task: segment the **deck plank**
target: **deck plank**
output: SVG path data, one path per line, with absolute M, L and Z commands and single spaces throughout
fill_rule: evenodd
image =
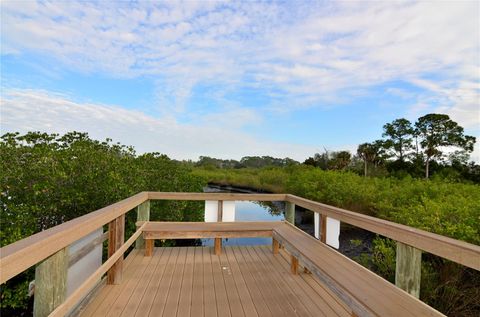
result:
M 162 256 L 164 249 L 155 249 L 155 254 L 147 267 L 144 272 L 138 283 L 138 285 L 135 289 L 125 307 L 121 315 L 125 317 L 130 317 L 134 315 L 142 299 L 144 294 L 147 289 L 148 283 L 152 278 L 156 270 L 156 268 Z
M 218 256 L 219 258 L 225 283 L 228 301 L 229 303 L 231 315 L 232 317 L 241 316 L 246 316 L 243 309 L 235 282 L 232 275 L 233 274 L 227 258 L 224 252 Z
M 135 313 L 135 316 L 143 317 L 148 315 L 152 306 L 157 291 L 160 285 L 164 275 L 167 264 L 170 259 L 172 255 L 172 248 L 166 248 L 162 253 L 151 280 L 149 282 L 146 290 Z M 157 255 L 155 252 L 153 256 Z
M 249 247 L 245 247 L 241 246 L 243 247 L 239 247 L 245 261 L 247 268 L 252 272 L 257 286 L 260 290 L 264 296 L 265 301 L 269 309 L 274 316 L 296 316 L 295 312 L 285 299 L 281 298 L 281 294 L 278 288 L 274 283 L 275 282 L 268 279 L 268 275 L 269 268 L 259 265 L 258 259 L 254 259 L 248 251 Z
M 172 248 L 172 253 L 169 259 L 165 268 L 164 274 L 160 283 L 158 287 L 150 310 L 148 316 L 156 316 L 154 317 L 162 316 L 170 289 L 174 275 L 179 253 L 179 248 Z
M 194 247 L 188 247 L 186 257 L 184 269 L 184 273 L 182 281 L 179 305 L 177 313 L 177 317 L 190 317 L 192 295 L 193 277 L 194 271 L 193 273 L 194 263 Z
M 178 307 L 180 294 L 181 290 L 181 286 L 183 282 L 184 271 L 186 259 L 187 252 L 187 248 L 179 248 L 178 258 L 177 259 L 173 276 L 172 277 L 172 281 L 169 288 L 166 301 L 164 310 L 162 315 L 167 317 L 176 316 Z
M 104 316 L 108 314 L 122 316 L 209 316 L 227 317 L 246 316 L 250 317 L 279 316 L 339 316 L 346 317 L 350 314 L 334 295 L 325 290 L 322 285 L 309 274 L 294 276 L 289 273 L 289 264 L 283 251 L 274 256 L 268 246 L 227 246 L 219 256 L 213 254 L 211 247 L 173 247 L 155 248 L 152 257 L 144 257 L 142 252 L 135 250 L 125 260 L 124 282 L 119 285 L 108 285 L 99 290 L 95 298 L 85 309 L 81 316 Z
M 310 314 L 298 297 L 295 291 L 292 290 L 290 283 L 281 276 L 277 270 L 273 270 L 270 263 L 266 258 L 265 254 L 257 248 L 250 248 L 249 251 L 253 254 L 257 256 L 259 260 L 266 268 L 270 268 L 267 274 L 271 275 L 271 280 L 275 281 L 276 284 L 281 294 L 281 298 L 289 302 L 294 311 L 295 311 L 296 315 L 304 317 L 311 316 L 317 316 L 314 314 Z
M 203 265 L 204 273 L 204 306 L 205 316 L 210 316 L 214 317 L 217 316 L 217 308 L 215 292 L 215 287 L 214 283 L 213 274 L 212 262 L 211 257 L 216 255 L 211 255 L 211 249 L 203 246 L 202 250 L 204 267 Z
M 273 316 L 269 309 L 268 306 L 263 297 L 263 294 L 258 287 L 253 276 L 253 273 L 248 269 L 242 254 L 238 247 L 236 246 L 231 248 L 232 252 L 235 257 L 235 261 L 237 262 L 239 269 L 248 288 L 250 294 L 253 301 L 258 315 L 261 316 Z
M 231 315 L 227 294 L 225 282 L 223 275 L 222 268 L 219 257 L 217 256 L 211 256 L 213 275 L 215 291 L 216 300 L 218 316 L 222 316 L 230 317 Z
M 194 251 L 194 267 L 193 286 L 193 290 L 191 306 L 191 316 L 197 316 L 201 317 L 204 316 L 203 284 L 203 253 L 201 247 L 197 247 Z
M 242 306 L 246 316 L 258 316 L 257 312 L 249 291 L 243 278 L 243 276 L 240 271 L 238 265 L 234 256 L 231 248 L 225 248 L 225 254 L 227 258 L 232 274 L 240 299 Z
M 140 262 L 135 271 L 131 279 L 122 282 L 125 286 L 125 287 L 110 308 L 106 316 L 109 317 L 118 317 L 122 313 L 139 283 L 141 281 L 144 274 L 153 257 L 142 257 Z M 154 251 L 159 252 L 159 249 Z

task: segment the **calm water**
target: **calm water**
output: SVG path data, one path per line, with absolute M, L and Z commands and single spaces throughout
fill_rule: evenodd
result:
M 271 203 L 267 204 L 263 203 L 247 201 L 237 201 L 235 204 L 235 221 L 279 221 L 284 220 L 283 207 L 283 203 Z M 223 245 L 262 245 L 271 244 L 271 238 L 225 238 L 223 241 Z M 213 239 L 202 239 L 202 245 L 213 246 Z M 209 187 L 204 190 L 207 192 L 220 192 L 218 189 Z

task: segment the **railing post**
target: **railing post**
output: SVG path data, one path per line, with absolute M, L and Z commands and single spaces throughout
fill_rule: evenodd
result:
M 125 215 L 122 215 L 117 218 L 109 223 L 109 231 L 108 254 L 109 257 L 113 255 L 124 243 L 124 235 L 125 219 Z M 122 279 L 123 259 L 122 255 L 115 263 L 107 272 L 107 284 L 120 284 Z
M 396 254 L 396 271 L 395 282 L 396 286 L 404 290 L 413 296 L 419 299 L 420 293 L 421 269 L 421 255 L 422 251 L 410 246 L 397 241 Z
M 223 201 L 221 200 L 218 201 L 217 214 L 217 222 L 222 222 L 223 220 Z
M 285 203 L 285 220 L 289 222 L 294 225 L 295 223 L 295 204 L 287 201 Z
M 222 246 L 222 238 L 215 238 L 214 241 L 214 251 L 215 255 L 219 255 L 221 254 Z M 217 222 L 222 222 L 223 220 L 223 201 L 221 200 L 218 201 L 217 214 Z
M 320 213 L 316 212 L 314 212 L 314 234 L 315 238 L 319 239 L 321 242 L 326 243 L 327 221 L 327 217 L 324 215 Z
M 150 219 L 150 201 L 148 200 L 138 206 L 137 209 L 137 222 L 140 221 L 149 221 Z M 136 241 L 136 249 L 144 249 L 145 247 L 145 241 L 142 234 Z
M 327 216 L 323 214 L 321 214 L 320 217 L 321 226 L 321 230 L 320 234 L 321 234 L 320 238 L 321 242 L 326 243 L 327 239 Z
M 51 256 L 36 266 L 35 273 L 34 313 L 34 317 L 42 317 L 47 316 L 66 299 L 67 269 L 68 271 L 68 249 L 64 248 Z

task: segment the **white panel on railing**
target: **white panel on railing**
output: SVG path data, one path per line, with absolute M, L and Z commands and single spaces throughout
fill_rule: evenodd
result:
M 327 226 L 326 232 L 327 230 L 326 244 L 327 244 L 337 249 L 339 248 L 339 244 L 340 226 L 340 221 L 332 218 L 327 217 L 327 223 L 326 228 Z
M 71 294 L 90 276 L 102 265 L 102 243 L 100 243 L 87 254 L 71 266 L 68 268 L 67 279 L 67 297 Z M 69 248 L 69 253 L 72 254 L 87 245 L 92 243 L 93 240 L 100 237 L 103 233 L 103 229 L 101 228 L 93 232 L 72 244 Z
M 218 201 L 210 201 L 206 200 L 205 203 L 205 208 L 204 221 L 207 222 L 217 222 L 218 214 Z
M 314 234 L 315 238 L 320 239 L 320 214 L 315 212 L 314 213 Z
M 234 222 L 235 220 L 235 201 L 223 201 L 223 207 L 222 214 L 223 212 L 222 221 L 225 222 Z

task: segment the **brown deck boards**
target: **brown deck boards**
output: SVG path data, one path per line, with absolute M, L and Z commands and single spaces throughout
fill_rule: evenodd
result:
M 123 283 L 119 285 L 107 285 L 97 293 L 95 298 L 86 308 L 81 316 L 233 316 L 346 316 L 352 313 L 331 293 L 310 274 L 301 273 L 297 275 L 290 274 L 289 264 L 281 254 L 273 255 L 270 248 L 266 246 L 225 247 L 220 256 L 214 256 L 212 247 L 191 247 L 155 248 L 152 257 L 144 257 L 142 252 L 133 251 L 126 260 Z

